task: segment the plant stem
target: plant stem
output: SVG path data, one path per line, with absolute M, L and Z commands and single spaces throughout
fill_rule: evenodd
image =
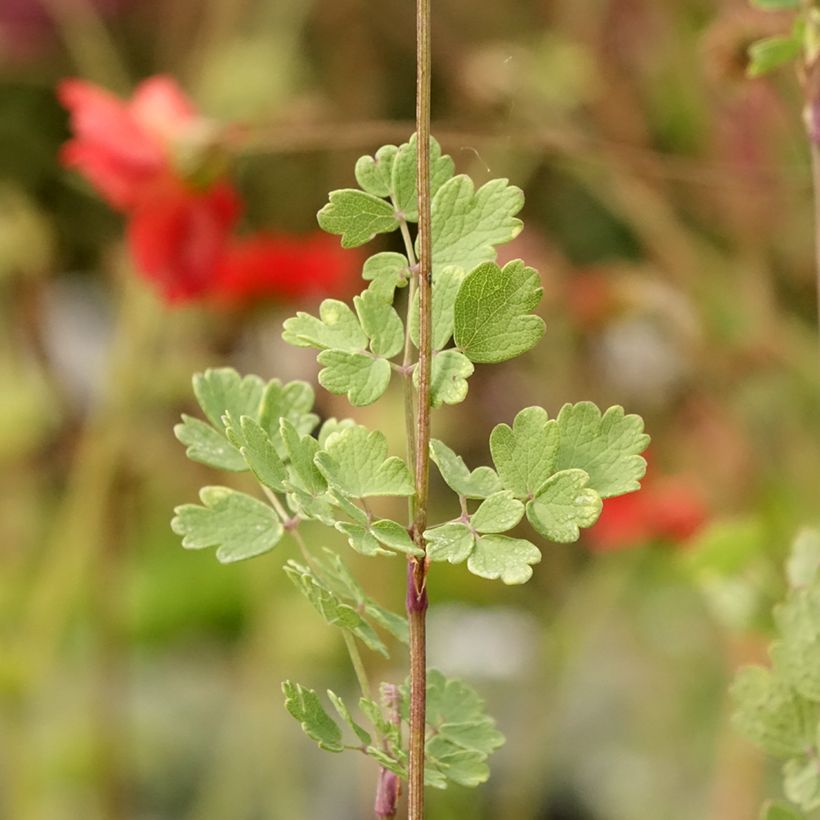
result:
M 429 485 L 430 381 L 432 333 L 431 324 L 432 271 L 430 195 L 430 99 L 431 95 L 430 0 L 417 0 L 417 104 L 416 109 L 419 266 L 417 279 L 419 298 L 419 372 L 415 470 L 416 500 L 413 530 L 415 543 L 425 550 L 424 532 L 426 528 Z M 426 588 L 427 560 L 414 558 L 408 563 L 407 604 L 410 639 L 410 719 L 408 793 L 408 820 L 424 820 L 424 766 L 426 723 L 426 613 L 428 604 Z

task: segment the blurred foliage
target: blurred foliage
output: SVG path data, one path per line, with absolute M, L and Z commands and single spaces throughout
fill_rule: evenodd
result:
M 475 795 L 459 788 L 431 796 L 430 819 L 750 820 L 778 778 L 729 727 L 726 688 L 737 664 L 762 659 L 771 624 L 766 614 L 784 590 L 780 567 L 794 532 L 817 519 L 820 478 L 820 411 L 810 178 L 796 81 L 787 70 L 747 81 L 747 45 L 788 31 L 788 22 L 734 0 L 473 3 L 437 0 L 434 11 L 434 132 L 457 166 L 478 181 L 506 175 L 524 187 L 526 228 L 499 262 L 522 256 L 542 273 L 546 343 L 515 364 L 475 374 L 465 406 L 438 410 L 434 430 L 472 465 L 486 462 L 489 431 L 525 404 L 543 404 L 554 415 L 565 401 L 589 399 L 643 414 L 653 438 L 650 473 L 680 477 L 707 499 L 712 522 L 687 545 L 636 544 L 632 551 L 592 556 L 582 544 L 549 550 L 527 590 L 507 591 L 444 566 L 431 579 L 433 662 L 446 673 L 472 679 L 507 738 L 491 781 Z M 285 380 L 316 375 L 314 360 L 281 344 L 279 305 L 238 312 L 164 311 L 142 290 L 121 254 L 121 223 L 56 158 L 68 129 L 52 92 L 59 78 L 78 74 L 121 91 L 146 74 L 171 72 L 213 116 L 240 120 L 257 135 L 238 173 L 250 226 L 300 232 L 311 229 L 328 190 L 349 185 L 356 157 L 412 132 L 414 49 L 412 4 L 387 0 L 376 8 L 358 0 L 226 3 L 221 0 L 5 0 L 0 9 L 0 520 L 0 816 L 15 820 L 234 820 L 362 817 L 374 797 L 367 762 L 326 760 L 306 744 L 280 703 L 282 669 L 311 689 L 328 680 L 348 700 L 354 691 L 341 644 L 300 600 L 280 569 L 287 547 L 245 566 L 220 567 L 207 555 L 184 553 L 168 525 L 172 506 L 207 481 L 206 469 L 187 462 L 171 431 L 181 412 L 191 412 L 190 373 L 223 364 Z M 402 605 L 403 567 L 398 559 L 388 579 L 350 550 L 349 561 L 379 603 L 394 610 Z M 388 439 L 395 453 L 401 440 L 401 401 L 391 387 Z M 374 658 L 374 679 L 400 681 L 403 670 Z M 321 416 L 348 415 L 345 400 L 322 395 Z M 371 408 L 361 408 L 356 420 L 375 427 Z M 520 645 L 513 637 L 524 623 L 531 638 Z M 230 486 L 253 492 L 241 475 Z

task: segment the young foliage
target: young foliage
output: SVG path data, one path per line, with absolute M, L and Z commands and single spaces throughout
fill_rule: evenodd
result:
M 789 579 L 800 583 L 791 587 L 786 599 L 775 611 L 777 637 L 770 651 L 772 667 L 748 666 L 738 672 L 731 690 L 736 707 L 734 722 L 739 731 L 771 755 L 785 759 L 783 771 L 785 796 L 807 813 L 820 806 L 820 770 L 816 764 L 820 753 L 820 584 L 817 574 L 818 545 L 820 534 L 806 531 L 796 540 L 789 564 Z M 775 805 L 764 809 L 764 819 L 801 817 L 785 807 Z
M 518 531 L 525 521 L 541 536 L 554 542 L 571 542 L 596 521 L 605 498 L 636 490 L 646 468 L 641 454 L 649 442 L 640 419 L 615 406 L 603 412 L 588 402 L 565 405 L 554 420 L 540 407 L 528 407 L 492 431 L 489 443 L 493 464 L 471 469 L 447 444 L 432 438 L 428 451 L 461 514 L 451 520 L 429 524 L 420 536 L 412 518 L 403 523 L 373 514 L 370 498 L 414 498 L 416 479 L 404 458 L 390 453 L 385 435 L 348 419 L 328 419 L 317 429 L 313 390 L 307 382 L 269 382 L 222 367 L 194 377 L 194 391 L 206 420 L 185 416 L 175 430 L 189 457 L 220 470 L 250 473 L 259 483 L 260 499 L 220 486 L 202 490 L 202 505 L 179 506 L 172 526 L 188 548 L 216 547 L 220 562 L 249 558 L 270 550 L 288 533 L 297 542 L 303 558 L 285 560 L 284 572 L 326 623 L 341 630 L 361 680 L 358 644 L 387 656 L 389 637 L 408 643 L 408 619 L 383 608 L 361 588 L 334 547 L 317 553 L 298 532 L 303 520 L 318 522 L 342 535 L 352 550 L 368 557 L 387 556 L 462 564 L 475 576 L 508 584 L 526 583 L 542 556 L 539 547 Z M 496 248 L 519 234 L 523 193 L 505 180 L 494 180 L 477 189 L 431 139 L 432 249 L 429 393 L 420 396 L 420 368 L 413 351 L 421 349 L 417 251 L 417 140 L 415 136 L 400 146 L 386 146 L 356 162 L 355 177 L 360 188 L 333 192 L 317 217 L 322 228 L 339 236 L 344 247 L 363 245 L 378 234 L 399 231 L 405 252 L 379 251 L 364 262 L 362 275 L 367 287 L 348 304 L 336 299 L 323 300 L 316 315 L 301 311 L 284 323 L 283 339 L 293 346 L 317 350 L 318 384 L 359 407 L 381 399 L 398 373 L 412 414 L 464 401 L 476 365 L 499 363 L 528 352 L 547 331 L 543 319 L 533 313 L 543 297 L 538 272 L 518 260 L 496 265 Z M 340 723 L 327 711 L 315 691 L 285 681 L 285 705 L 309 737 L 327 750 L 357 749 L 400 778 L 408 778 L 407 688 L 384 685 L 380 703 L 365 694 L 358 703 L 363 723 L 333 691 L 327 694 Z M 489 777 L 488 757 L 504 740 L 471 687 L 430 670 L 427 687 L 426 784 L 443 789 L 450 783 L 474 787 Z M 783 655 L 814 649 L 805 634 L 796 645 L 784 644 Z M 415 418 L 408 419 L 409 452 L 413 452 Z M 791 778 L 802 787 L 801 771 Z M 395 304 L 408 311 L 403 321 Z

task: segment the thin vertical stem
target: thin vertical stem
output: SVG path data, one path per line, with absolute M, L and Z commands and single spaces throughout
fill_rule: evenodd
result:
M 432 266 L 430 197 L 430 99 L 431 95 L 430 0 L 417 0 L 417 96 L 416 119 L 417 141 L 417 178 L 419 222 L 418 236 L 419 252 L 417 282 L 419 297 L 419 356 L 418 403 L 415 462 L 416 500 L 413 530 L 415 542 L 421 549 L 425 549 L 424 532 L 426 528 L 429 485 L 431 331 Z M 407 604 L 410 638 L 410 718 L 408 796 L 408 820 L 424 820 L 424 765 L 426 722 L 426 623 L 427 599 L 426 585 L 427 563 L 425 559 L 414 558 L 408 563 Z

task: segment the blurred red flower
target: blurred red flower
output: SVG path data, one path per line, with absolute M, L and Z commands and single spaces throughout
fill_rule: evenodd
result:
M 241 302 L 256 298 L 272 297 L 286 299 L 305 296 L 344 292 L 358 273 L 359 257 L 341 248 L 335 238 L 320 232 L 302 236 L 262 234 L 234 244 L 227 250 L 214 291 L 214 297 L 223 302 Z
M 263 297 L 287 299 L 333 291 L 353 277 L 357 256 L 344 253 L 330 237 L 312 235 L 304 238 L 261 234 L 243 239 L 231 238 L 243 208 L 240 197 L 227 176 L 227 164 L 219 126 L 201 115 L 171 77 L 157 76 L 140 83 L 131 98 L 125 101 L 90 83 L 73 79 L 60 83 L 58 97 L 70 113 L 74 137 L 62 149 L 62 163 L 81 172 L 113 207 L 126 215 L 128 244 L 139 271 L 170 304 L 208 298 L 225 304 Z
M 603 510 L 597 524 L 587 533 L 587 542 L 593 551 L 617 551 L 659 541 L 679 545 L 694 535 L 707 520 L 708 510 L 700 494 L 693 485 L 680 476 L 645 480 L 640 491 L 605 500 Z

